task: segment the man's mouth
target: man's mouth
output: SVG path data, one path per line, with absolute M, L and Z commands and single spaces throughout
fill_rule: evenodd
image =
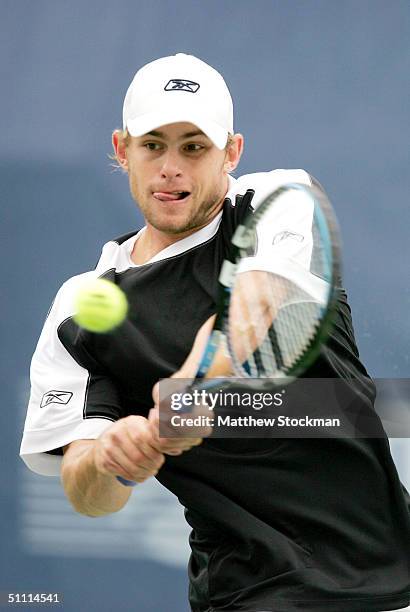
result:
M 181 201 L 186 199 L 191 193 L 187 191 L 173 191 L 171 192 L 153 192 L 153 197 L 158 200 L 168 202 Z

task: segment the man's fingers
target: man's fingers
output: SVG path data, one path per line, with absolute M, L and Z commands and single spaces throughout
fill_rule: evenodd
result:
M 120 455 L 117 461 L 113 461 L 110 472 L 115 474 L 117 476 L 121 476 L 128 480 L 141 483 L 158 473 L 157 469 L 144 467 L 141 463 L 137 466 L 132 462 L 129 461 L 125 455 Z
M 163 457 L 160 451 L 158 451 L 153 443 L 153 434 L 147 420 L 144 418 L 144 423 L 136 431 L 131 427 L 126 430 L 127 438 L 127 448 L 130 455 L 133 456 L 136 462 L 140 461 L 149 462 L 154 467 L 159 468 L 163 463 Z
M 155 444 L 156 449 L 163 453 L 173 455 L 177 455 L 201 444 L 203 440 L 203 435 L 192 436 L 193 432 L 192 428 L 186 428 L 182 431 L 178 431 L 179 436 L 175 436 L 177 430 L 169 423 L 164 423 L 164 420 L 161 421 L 161 433 L 168 430 L 170 434 L 174 434 L 172 437 L 165 437 L 160 435 L 160 426 L 159 422 L 160 418 L 159 408 L 157 406 L 150 410 L 148 420 L 152 431 L 153 439 L 153 444 Z M 198 428 L 202 431 L 205 428 Z M 211 433 L 211 429 L 208 434 Z
M 169 454 L 174 454 L 173 451 L 177 451 L 179 450 L 183 452 L 190 450 L 192 447 L 200 445 L 203 441 L 203 438 L 159 438 L 159 443 L 162 453 Z
M 118 421 L 100 436 L 95 453 L 95 461 L 97 469 L 102 472 L 121 476 L 127 479 L 142 482 L 151 476 L 156 475 L 163 464 L 165 459 L 164 455 L 151 442 L 153 437 L 151 429 L 146 418 L 133 415 Z

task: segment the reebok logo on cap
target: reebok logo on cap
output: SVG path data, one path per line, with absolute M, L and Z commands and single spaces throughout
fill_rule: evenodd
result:
M 171 79 L 167 84 L 164 89 L 166 91 L 185 91 L 193 93 L 196 93 L 201 86 L 197 83 L 189 80 L 183 79 Z

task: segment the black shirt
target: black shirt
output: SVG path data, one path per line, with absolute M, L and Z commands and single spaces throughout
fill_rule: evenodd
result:
M 186 518 L 192 529 L 189 571 L 191 607 L 195 612 L 252 611 L 290 612 L 294 610 L 370 612 L 396 608 L 409 602 L 409 553 L 410 531 L 409 497 L 398 478 L 386 438 L 283 439 L 206 439 L 201 445 L 178 457 L 167 457 L 157 479 L 177 496 L 186 509 Z M 280 171 L 246 176 L 231 182 L 221 217 L 200 232 L 171 247 L 161 258 L 138 267 L 123 257 L 135 240 L 135 231 L 108 244 L 94 274 L 116 282 L 126 293 L 130 304 L 128 320 L 112 333 L 103 335 L 84 332 L 74 323 L 68 302 L 83 276 L 69 280 L 58 295 L 50 313 L 34 357 L 32 369 L 33 387 L 22 450 L 23 458 L 31 468 L 43 473 L 55 473 L 57 457 L 48 455 L 74 439 L 97 436 L 108 423 L 130 414 L 147 415 L 152 405 L 151 390 L 157 380 L 169 376 L 180 367 L 188 355 L 199 327 L 215 310 L 218 271 L 227 253 L 234 229 L 262 193 L 267 181 L 312 180 L 304 171 Z M 366 393 L 361 401 L 372 404 L 375 388 L 359 358 L 346 294 L 341 288 L 335 325 L 319 356 L 306 375 L 319 378 L 334 377 L 365 382 Z M 72 395 L 57 415 L 51 401 L 50 416 L 38 407 L 51 390 L 60 388 Z M 43 468 L 50 457 L 54 467 Z M 49 433 L 38 433 L 42 426 Z

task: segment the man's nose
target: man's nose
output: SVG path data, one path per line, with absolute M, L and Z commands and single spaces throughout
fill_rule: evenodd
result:
M 173 178 L 182 176 L 182 164 L 179 155 L 175 152 L 169 150 L 163 155 L 162 161 L 161 174 L 162 178 Z

